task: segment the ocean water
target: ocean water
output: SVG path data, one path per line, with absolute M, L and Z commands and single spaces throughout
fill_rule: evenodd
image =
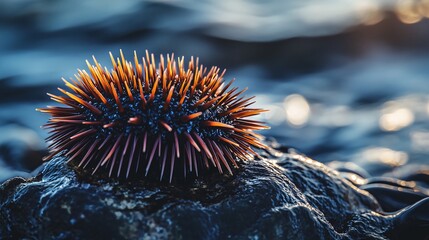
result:
M 261 133 L 268 137 L 274 137 L 281 144 L 295 149 L 321 162 L 353 162 L 373 174 L 394 174 L 401 169 L 429 169 L 429 25 L 429 0 L 374 1 L 331 0 L 323 1 L 266 1 L 262 4 L 258 1 L 116 1 L 89 0 L 85 1 L 63 1 L 1 0 L 0 7 L 0 182 L 12 176 L 30 176 L 46 152 L 46 131 L 40 128 L 48 119 L 46 115 L 36 112 L 35 108 L 51 104 L 46 92 L 56 92 L 56 87 L 64 85 L 60 77 L 69 79 L 80 69 L 86 68 L 85 61 L 94 55 L 104 65 L 109 66 L 108 51 L 118 55 L 120 49 L 131 59 L 134 49 L 142 56 L 146 49 L 157 54 L 174 52 L 176 56 L 198 56 L 202 64 L 219 66 L 227 69 L 226 79 L 236 78 L 235 86 L 248 87 L 247 96 L 256 95 L 256 106 L 271 110 L 258 117 L 272 128 Z M 382 171 L 377 167 L 381 164 L 391 167 Z

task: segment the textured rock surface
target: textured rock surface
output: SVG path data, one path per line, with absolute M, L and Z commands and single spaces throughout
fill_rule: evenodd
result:
M 157 183 L 123 183 L 112 180 L 87 179 L 65 164 L 63 158 L 57 157 L 46 164 L 44 170 L 34 179 L 13 178 L 0 186 L 0 234 L 3 238 L 68 239 L 141 239 L 147 238 L 173 239 L 257 239 L 287 238 L 292 239 L 354 239 L 358 238 L 373 239 L 398 238 L 405 236 L 426 237 L 429 220 L 429 203 L 427 198 L 395 214 L 384 214 L 382 208 L 370 194 L 356 187 L 336 172 L 317 162 L 298 154 L 274 152 L 265 160 L 253 161 L 248 163 L 232 177 L 213 177 L 184 184 L 170 186 Z

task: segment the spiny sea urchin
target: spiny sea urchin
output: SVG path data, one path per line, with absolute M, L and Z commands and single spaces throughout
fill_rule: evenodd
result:
M 263 122 L 245 119 L 265 111 L 261 109 L 248 108 L 252 103 L 253 97 L 247 98 L 239 97 L 245 90 L 240 91 L 236 88 L 229 89 L 234 80 L 225 85 L 223 78 L 225 71 L 221 72 L 217 66 L 208 69 L 191 58 L 186 69 L 183 57 L 178 59 L 177 64 L 173 56 L 167 55 L 166 64 L 162 54 L 157 68 L 154 55 L 147 52 L 140 65 L 136 52 L 134 52 L 134 65 L 126 60 L 121 50 L 120 57 L 115 60 L 110 52 L 113 68 L 110 72 L 106 67 L 102 67 L 94 57 L 94 66 L 87 62 L 90 74 L 83 70 L 79 70 L 75 80 L 68 81 L 64 79 L 65 84 L 72 92 L 57 88 L 66 96 L 59 96 L 47 93 L 51 99 L 67 106 L 49 106 L 38 111 L 49 113 L 52 117 L 45 126 L 51 129 L 48 137 L 50 154 L 43 159 L 48 160 L 58 153 L 65 151 L 65 155 L 79 167 L 90 168 L 93 174 L 100 169 L 106 169 L 110 177 L 114 173 L 117 177 L 146 176 L 151 171 L 159 174 L 161 181 L 167 170 L 170 183 L 173 177 L 173 172 L 183 172 L 183 177 L 192 172 L 197 177 L 201 169 L 217 168 L 221 175 L 225 169 L 232 175 L 230 163 L 237 168 L 237 159 L 246 160 L 258 154 L 251 147 L 267 148 L 260 140 L 261 136 L 252 131 L 267 128 Z

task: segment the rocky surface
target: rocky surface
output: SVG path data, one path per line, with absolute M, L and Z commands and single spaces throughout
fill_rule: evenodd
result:
M 215 175 L 202 179 L 179 184 L 144 183 L 140 181 L 126 182 L 88 178 L 85 173 L 77 172 L 71 167 L 65 164 L 65 158 L 57 157 L 46 164 L 40 174 L 31 179 L 13 178 L 0 185 L 0 236 L 6 239 L 144 239 L 352 239 L 399 239 L 405 236 L 415 239 L 426 239 L 429 235 L 429 201 L 425 192 L 412 187 L 406 189 L 417 193 L 422 198 L 409 198 L 391 182 L 385 180 L 377 189 L 368 183 L 356 181 L 352 184 L 351 171 L 348 180 L 336 171 L 306 157 L 292 152 L 285 153 L 273 151 L 264 155 L 267 159 L 248 162 L 233 176 L 221 177 Z M 388 214 L 383 205 L 395 206 L 395 199 L 403 206 L 404 202 L 411 205 L 401 210 Z M 369 185 L 374 196 L 383 200 L 381 205 L 371 194 L 359 188 Z M 389 186 L 390 194 L 382 194 L 385 186 Z

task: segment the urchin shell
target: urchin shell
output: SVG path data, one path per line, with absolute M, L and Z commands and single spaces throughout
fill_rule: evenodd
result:
M 109 176 L 124 177 L 134 176 L 143 178 L 151 172 L 158 175 L 161 181 L 166 174 L 171 183 L 173 176 L 185 177 L 190 175 L 197 176 L 208 169 L 216 168 L 221 175 L 226 170 L 232 175 L 232 167 L 238 168 L 237 160 L 250 160 L 257 154 L 252 148 L 267 148 L 261 141 L 261 136 L 252 131 L 267 128 L 263 122 L 247 119 L 264 111 L 260 109 L 250 108 L 252 98 L 239 97 L 245 90 L 240 91 L 236 88 L 229 89 L 234 80 L 225 85 L 223 78 L 225 71 L 221 72 L 217 66 L 208 69 L 191 58 L 186 68 L 183 57 L 174 61 L 174 55 L 167 55 L 165 60 L 162 54 L 157 65 L 154 55 L 147 52 L 141 63 L 134 51 L 134 64 L 126 60 L 121 50 L 120 57 L 115 60 L 110 52 L 113 69 L 103 68 L 94 57 L 94 66 L 87 62 L 90 74 L 80 69 L 75 77 L 69 81 L 63 79 L 69 91 L 58 88 L 64 95 L 60 96 L 47 93 L 53 100 L 65 106 L 50 106 L 38 110 L 52 115 L 45 127 L 51 129 L 48 139 L 50 153 L 44 160 L 48 160 L 62 151 L 69 157 L 69 161 L 82 168 L 90 169 L 94 175 L 98 170 L 108 172 Z

